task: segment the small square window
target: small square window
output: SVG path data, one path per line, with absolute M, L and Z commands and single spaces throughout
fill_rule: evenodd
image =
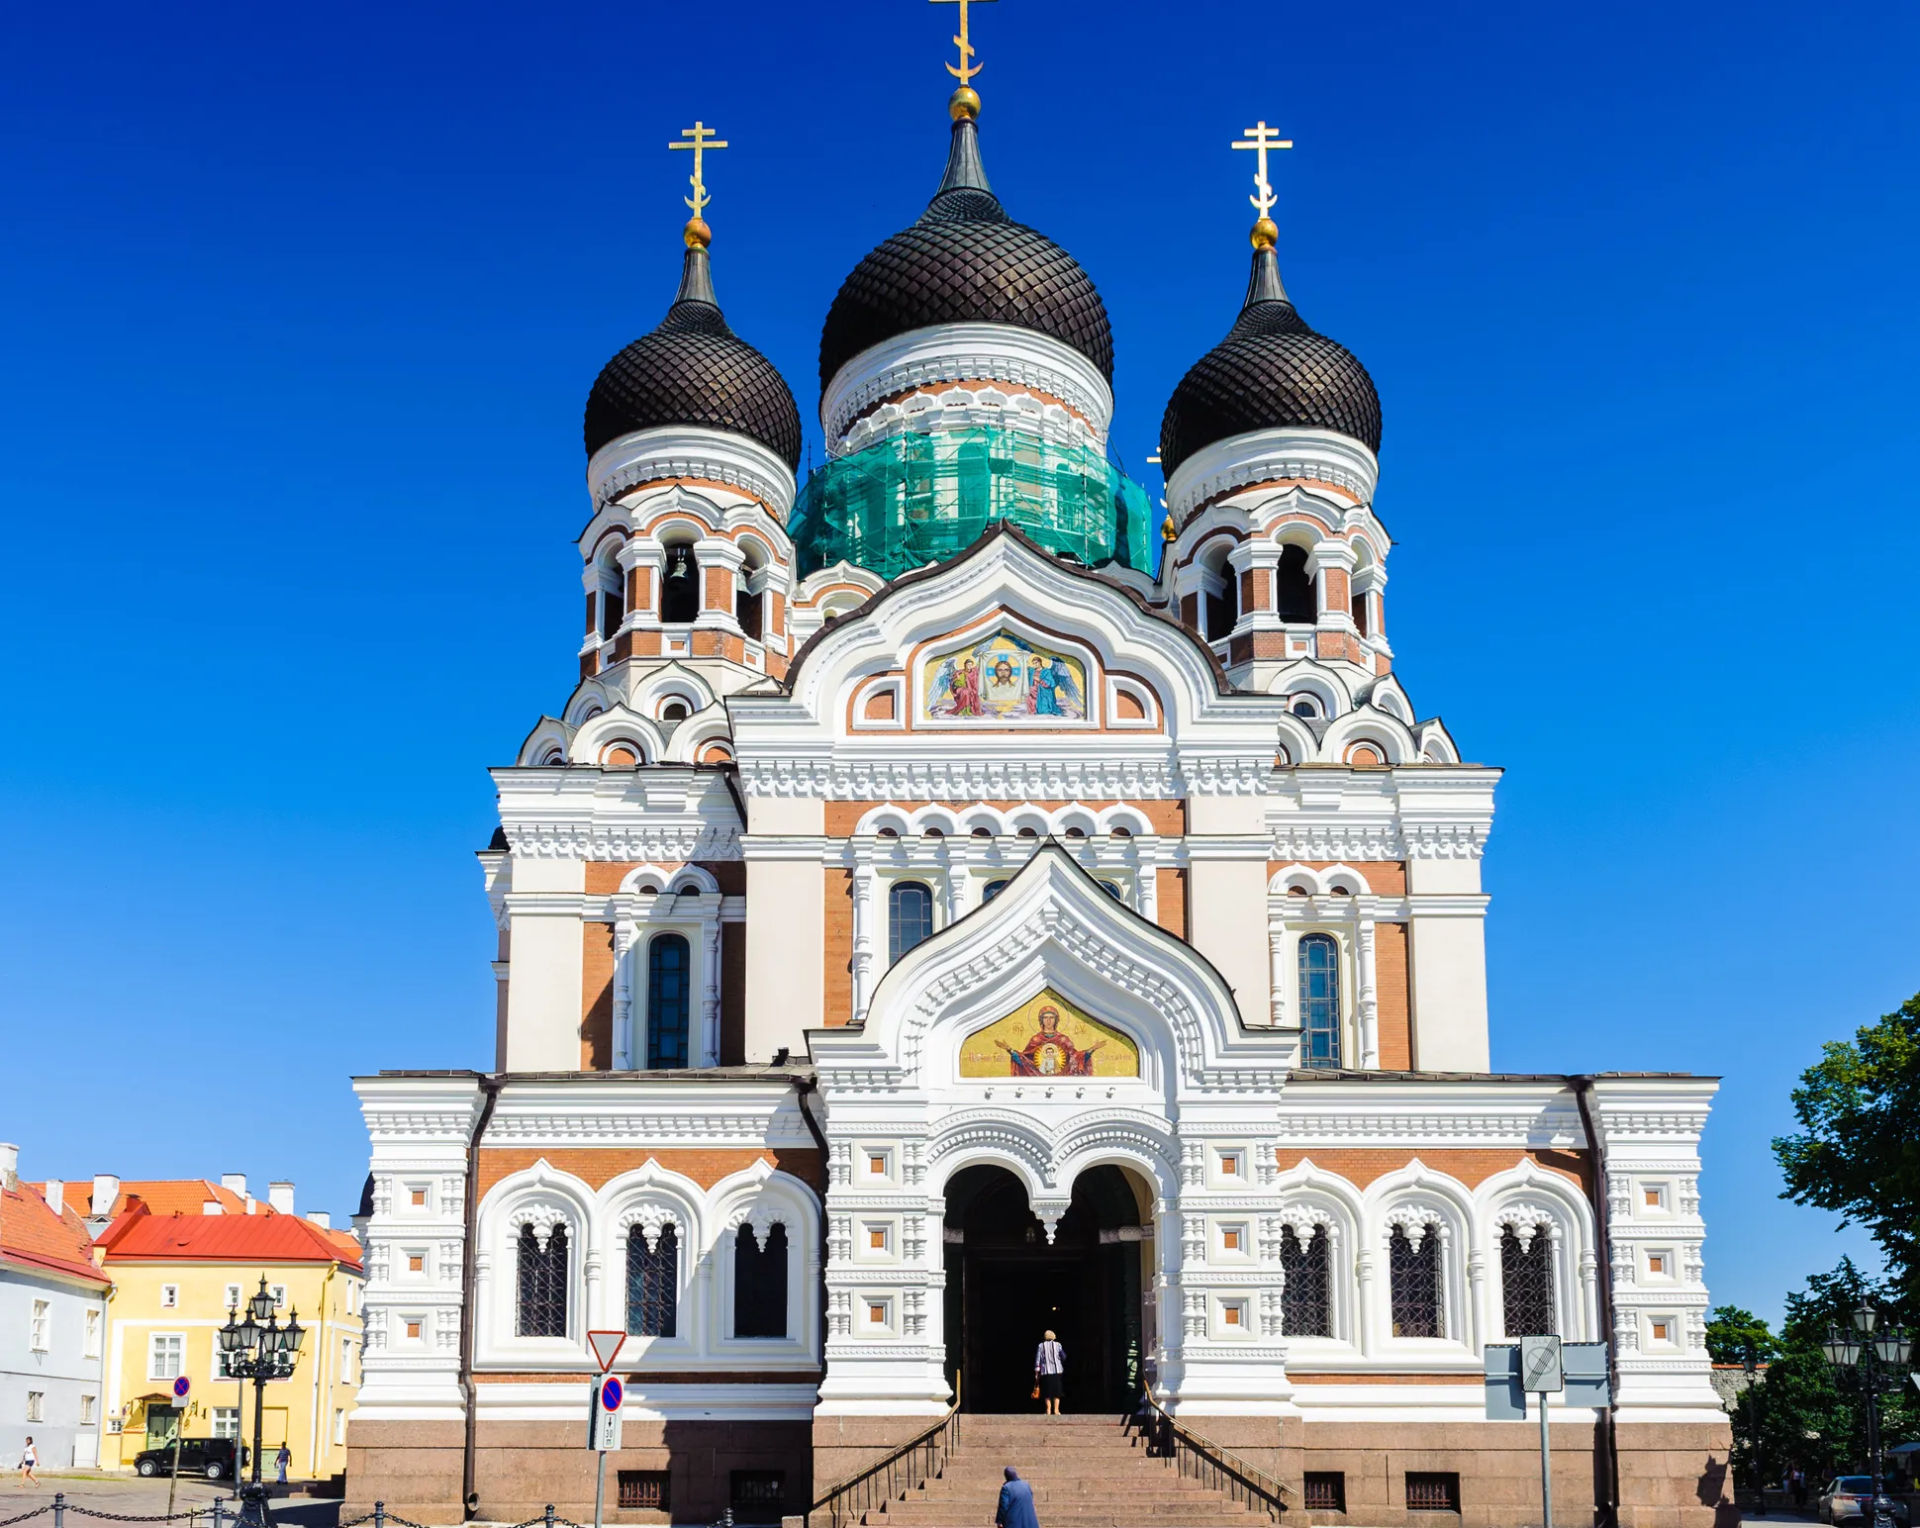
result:
M 1643 1204 L 1646 1209 L 1657 1211 L 1665 1211 L 1667 1204 L 1666 1188 L 1664 1184 L 1651 1184 L 1643 1186 Z
M 406 1338 L 410 1340 L 419 1340 L 422 1336 L 423 1321 L 417 1318 L 405 1320 L 404 1326 Z
M 1243 1306 L 1238 1302 L 1224 1302 L 1222 1308 L 1223 1323 L 1229 1327 L 1240 1328 L 1243 1324 Z
M 242 1303 L 243 1298 L 242 1285 L 235 1283 L 230 1283 L 225 1286 L 223 1300 L 223 1308 L 232 1311 L 236 1311 Z
M 160 1306 L 164 1309 L 178 1308 L 179 1298 L 179 1285 L 170 1283 L 161 1285 L 160 1294 Z
M 1672 1340 L 1670 1335 L 1671 1329 L 1671 1322 L 1665 1319 L 1654 1319 L 1650 1324 L 1651 1340 L 1656 1343 L 1668 1343 Z
M 1410 1472 L 1405 1475 L 1406 1507 L 1409 1511 L 1445 1512 L 1458 1513 L 1460 1509 L 1459 1474 L 1451 1472 Z
M 891 1151 L 871 1148 L 864 1152 L 867 1176 L 878 1178 L 889 1178 L 891 1174 Z
M 1647 1263 L 1648 1273 L 1653 1276 L 1664 1276 L 1668 1274 L 1667 1254 L 1655 1252 L 1648 1254 Z
M 283 1284 L 275 1284 L 270 1286 L 270 1291 L 274 1304 L 274 1310 L 284 1310 L 287 1306 L 287 1287 Z
M 409 1201 L 412 1207 L 425 1207 L 427 1203 L 427 1189 L 423 1187 L 415 1187 L 409 1190 Z
M 1304 1505 L 1310 1511 L 1345 1512 L 1344 1472 L 1310 1472 L 1305 1472 L 1303 1484 Z
M 1236 1179 L 1243 1177 L 1243 1155 L 1238 1149 L 1229 1151 L 1221 1151 L 1219 1155 L 1219 1172 L 1221 1177 Z
M 870 1325 L 879 1326 L 886 1326 L 889 1322 L 889 1302 L 882 1300 L 868 1300 L 867 1305 L 867 1318 Z
M 411 1273 L 423 1273 L 425 1261 L 424 1253 L 408 1253 L 407 1258 L 407 1270 Z
M 1245 1250 L 1245 1232 L 1243 1227 L 1236 1225 L 1229 1225 L 1221 1228 L 1221 1244 L 1224 1252 L 1240 1252 Z
M 670 1471 L 621 1470 L 618 1474 L 618 1507 L 627 1510 L 648 1510 L 666 1512 L 671 1511 Z
M 889 1230 L 885 1225 L 869 1225 L 867 1229 L 868 1239 L 868 1245 L 871 1250 L 886 1251 L 889 1245 Z
M 782 1471 L 754 1470 L 732 1470 L 730 1474 L 730 1502 L 736 1521 L 777 1523 L 785 1511 L 785 1477 Z

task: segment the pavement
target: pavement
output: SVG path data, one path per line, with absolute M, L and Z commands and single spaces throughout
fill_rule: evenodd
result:
M 159 1519 L 168 1511 L 169 1479 L 93 1472 L 58 1472 L 36 1471 L 40 1486 L 21 1489 L 18 1473 L 0 1479 L 0 1523 L 53 1502 L 58 1492 L 71 1512 L 64 1528 L 105 1528 L 93 1514 Z M 190 1528 L 210 1528 L 213 1504 L 221 1501 L 224 1522 L 231 1523 L 240 1506 L 229 1484 L 183 1475 L 174 1489 L 173 1512 L 185 1522 L 192 1513 Z M 291 1528 L 335 1528 L 340 1516 L 340 1500 L 304 1497 L 301 1483 L 277 1488 L 269 1509 L 272 1519 Z M 51 1528 L 51 1515 L 32 1519 L 31 1528 Z

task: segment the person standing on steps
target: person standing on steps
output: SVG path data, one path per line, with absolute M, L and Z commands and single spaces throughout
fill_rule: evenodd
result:
M 1004 1482 L 1000 1492 L 994 1518 L 996 1528 L 1038 1528 L 1031 1485 L 1019 1477 L 1014 1467 L 1008 1465 L 1004 1470 Z
M 1036 1352 L 1035 1374 L 1046 1415 L 1059 1415 L 1064 1386 L 1064 1352 L 1052 1330 L 1046 1330 Z

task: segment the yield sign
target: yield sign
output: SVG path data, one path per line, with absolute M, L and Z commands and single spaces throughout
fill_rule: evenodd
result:
M 602 1373 L 608 1371 L 613 1365 L 620 1349 L 626 1339 L 626 1333 L 618 1331 L 589 1331 L 587 1335 L 590 1347 Z

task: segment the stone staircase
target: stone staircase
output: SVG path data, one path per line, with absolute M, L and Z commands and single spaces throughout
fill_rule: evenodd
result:
M 1032 1485 L 1040 1528 L 1239 1528 L 1262 1519 L 1224 1494 L 1179 1474 L 1172 1460 L 1149 1455 L 1145 1442 L 1115 1418 L 970 1415 L 960 1417 L 959 1442 L 939 1475 L 862 1519 L 876 1528 L 987 1528 L 992 1522 L 1005 1467 L 1010 1464 Z

